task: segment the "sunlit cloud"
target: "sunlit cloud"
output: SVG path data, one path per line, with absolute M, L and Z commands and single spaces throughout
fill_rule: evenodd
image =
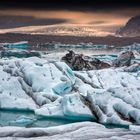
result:
M 140 9 L 134 8 L 136 9 L 129 9 L 125 8 L 127 9 L 113 10 L 112 11 L 112 12 L 104 10 L 96 11 L 98 10 L 92 11 L 78 11 L 58 10 L 27 10 L 21 9 L 23 10 L 17 9 L 11 9 L 0 10 L 0 15 L 19 16 L 31 16 L 37 19 L 63 19 L 64 21 L 65 22 L 57 23 L 53 26 L 45 26 L 45 28 L 48 32 L 49 28 L 51 31 L 50 31 L 52 34 L 52 28 L 54 32 L 58 31 L 57 27 L 58 29 L 59 27 L 59 31 L 58 33 L 62 33 L 69 34 L 74 29 L 72 28 L 77 28 L 79 35 L 80 29 L 81 31 L 81 35 L 84 31 L 87 35 L 89 31 L 89 33 L 92 34 L 91 32 L 96 32 L 97 34 L 102 33 L 108 34 L 110 31 L 110 35 L 121 27 L 125 25 L 128 20 L 133 16 L 138 15 L 136 14 L 140 13 Z M 38 27 L 32 27 L 32 29 L 30 25 L 30 29 L 29 27 L 19 28 L 24 30 L 28 31 L 27 32 L 31 30 L 33 33 L 33 29 L 38 32 Z M 64 33 L 60 28 L 60 27 L 64 26 L 63 30 L 65 29 Z M 12 29 L 9 31 L 16 30 L 16 31 L 19 29 Z M 86 26 L 86 30 L 82 29 Z M 1 30 L 2 33 L 5 30 Z M 57 30 L 54 30 L 54 26 L 55 28 Z M 66 27 L 68 28 L 70 29 L 66 29 Z

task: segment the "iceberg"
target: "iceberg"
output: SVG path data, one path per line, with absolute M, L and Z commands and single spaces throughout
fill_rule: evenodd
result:
M 62 56 L 62 61 L 63 61 L 71 67 L 71 69 L 76 71 L 77 70 L 96 70 L 110 67 L 110 64 L 107 63 L 99 60 L 100 59 L 94 58 L 90 58 L 92 57 L 85 56 L 81 54 L 75 54 L 71 49 L 63 58 Z
M 14 49 L 12 48 L 23 49 L 27 49 L 28 47 L 28 41 L 20 41 L 22 42 L 10 43 L 4 43 L 0 44 L 5 48 L 7 48 Z
M 118 67 L 126 66 L 130 66 L 131 64 L 131 59 L 132 61 L 135 57 L 133 52 L 131 51 L 123 51 L 125 52 L 121 52 L 118 57 L 118 58 L 113 61 L 113 66 Z
M 123 51 L 133 51 L 140 52 L 140 44 L 138 43 L 133 43 L 132 45 L 120 47 L 116 48 L 117 49 Z
M 28 126 L 32 124 L 37 120 L 29 117 L 23 116 L 21 116 L 14 121 L 9 122 L 11 126 L 11 123 L 13 125 L 24 126 Z
M 66 48 L 64 49 L 68 48 L 66 49 L 73 48 L 80 48 L 84 49 L 89 48 L 87 49 L 91 48 L 96 50 L 101 49 L 99 50 L 103 49 L 112 48 L 115 46 L 112 46 L 101 44 L 85 43 L 73 44 L 64 44 L 57 42 L 49 42 L 51 43 L 47 43 L 40 45 L 41 47 L 49 49 L 54 49 L 52 50 L 57 49 Z
M 117 124 L 121 125 L 140 124 L 140 78 L 138 78 L 139 71 L 131 73 L 132 72 L 125 72 L 124 67 L 116 68 L 107 68 L 99 70 L 81 71 L 73 71 L 68 65 L 63 62 L 49 62 L 43 58 L 33 57 L 28 58 L 10 58 L 4 59 L 3 57 L 0 61 L 0 109 L 31 110 L 35 113 L 36 116 L 40 116 L 48 118 L 59 118 L 78 121 L 81 120 L 89 120 L 96 121 L 103 124 Z
M 19 50 L 4 50 L 0 52 L 0 57 L 3 58 L 10 58 L 11 57 L 22 58 L 35 57 L 36 56 L 37 57 L 41 57 L 41 54 L 39 52 L 33 51 L 21 50 L 23 51 Z

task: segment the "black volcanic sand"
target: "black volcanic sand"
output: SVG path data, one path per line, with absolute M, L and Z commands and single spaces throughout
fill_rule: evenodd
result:
M 46 43 L 58 42 L 64 44 L 72 44 L 87 43 L 92 42 L 90 43 L 97 44 L 102 44 L 118 46 L 123 46 L 133 44 L 134 42 L 136 43 L 140 43 L 140 37 L 116 37 L 112 36 L 102 37 L 92 37 L 86 36 L 88 37 L 69 36 L 63 36 L 45 35 L 39 35 L 21 34 L 8 33 L 6 34 L 0 34 L 0 43 L 7 43 L 5 42 L 11 43 L 21 41 L 28 41 L 30 46 L 35 46 Z

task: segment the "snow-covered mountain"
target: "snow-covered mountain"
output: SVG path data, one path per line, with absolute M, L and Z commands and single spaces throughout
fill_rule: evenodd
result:
M 136 16 L 134 17 L 133 17 L 128 21 L 124 27 L 120 28 L 119 32 L 118 30 L 116 34 L 122 36 L 131 37 L 140 36 L 140 16 Z

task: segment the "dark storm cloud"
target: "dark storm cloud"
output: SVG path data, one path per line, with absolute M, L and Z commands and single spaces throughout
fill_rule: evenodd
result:
M 132 7 L 139 7 L 140 5 L 140 1 L 138 0 L 0 0 L 0 7 L 2 8 L 6 7 L 21 8 L 29 8 L 50 9 L 61 9 L 76 10 L 83 10 L 81 9 L 88 10 L 96 10 L 110 9 Z
M 5 15 L 1 15 L 0 13 L 0 29 L 14 28 L 17 27 L 30 26 L 45 25 L 50 25 L 64 23 L 66 22 L 66 19 L 58 18 L 36 18 L 32 16 L 17 16 Z

